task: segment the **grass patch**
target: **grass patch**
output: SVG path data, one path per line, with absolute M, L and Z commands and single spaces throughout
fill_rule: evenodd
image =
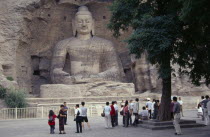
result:
M 7 80 L 12 81 L 13 81 L 15 80 L 11 77 L 7 77 Z

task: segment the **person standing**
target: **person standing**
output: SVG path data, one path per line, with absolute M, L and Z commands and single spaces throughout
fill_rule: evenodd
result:
M 123 117 L 122 120 L 122 124 L 125 125 L 125 124 L 124 121 L 125 123 L 124 111 L 123 112 L 124 108 L 124 105 L 121 105 L 120 111 L 120 115 Z
M 182 134 L 180 126 L 180 121 L 181 117 L 180 112 L 180 105 L 178 101 L 177 103 L 177 97 L 173 97 L 173 105 L 174 103 L 173 108 L 174 119 L 174 123 L 175 131 L 176 131 L 175 135 L 181 135 Z
M 153 119 L 157 119 L 159 107 L 159 100 L 156 100 L 154 106 L 154 112 Z
M 129 111 L 129 124 L 132 125 L 132 119 L 133 111 L 133 107 L 134 105 L 133 100 L 130 100 L 128 107 Z
M 203 105 L 204 109 L 204 123 L 205 125 L 209 125 L 209 119 L 207 107 L 207 103 L 209 102 L 209 96 L 207 95 L 204 97 L 207 98 L 200 103 Z
M 76 104 L 75 109 L 75 115 L 76 127 L 77 131 L 74 133 L 82 133 L 82 119 L 81 115 L 82 113 L 80 107 L 79 109 L 79 104 Z
M 174 107 L 174 103 L 172 99 L 170 105 L 171 118 L 173 121 L 174 117 L 173 109 Z
M 124 123 L 124 127 L 128 127 L 129 123 L 129 111 L 128 106 L 128 102 L 126 99 L 125 104 L 123 109 Z
M 64 124 L 64 119 L 66 116 L 64 112 L 64 105 L 61 105 L 60 107 L 59 116 L 58 114 L 59 122 L 59 129 L 60 133 L 58 134 L 67 134 L 65 133 Z
M 154 115 L 154 105 L 156 100 L 154 99 L 153 98 L 152 105 L 152 110 L 151 108 L 152 112 L 152 119 Z
M 118 107 L 117 102 L 116 100 L 114 104 L 115 114 L 115 126 L 118 126 Z
M 149 114 L 149 117 L 151 120 L 152 116 L 152 101 L 151 103 L 150 98 L 147 98 L 146 106 L 148 110 Z
M 202 108 L 203 116 L 202 114 L 202 119 L 204 122 L 204 106 L 201 102 L 204 101 L 205 99 L 205 97 L 203 96 L 201 96 L 201 101 L 200 103 Z
M 133 125 L 136 126 L 137 126 L 138 122 L 138 118 L 139 108 L 139 100 L 140 99 L 136 98 L 133 106 L 133 113 L 135 117 Z
M 180 111 L 182 115 L 182 117 L 184 117 L 183 112 L 183 102 L 180 96 L 178 101 L 180 104 Z
M 111 118 L 111 122 L 113 128 L 115 125 L 115 115 L 116 115 L 114 106 L 115 102 L 113 101 L 112 100 L 112 105 L 110 106 L 111 108 L 111 113 L 110 111 Z
M 209 125 L 210 113 L 210 101 L 208 101 L 207 106 L 208 118 L 208 123 Z
M 200 102 L 198 105 L 197 111 L 198 109 L 197 115 L 199 119 L 201 115 L 202 118 L 203 117 L 203 113 L 202 108 Z M 208 109 L 208 104 L 210 101 L 207 103 L 207 107 Z
M 55 118 L 58 117 L 54 114 L 53 110 L 50 110 L 49 113 L 49 117 L 48 124 L 50 127 L 50 134 L 54 134 L 55 132 L 54 133 L 55 125 Z
M 104 116 L 105 120 L 105 127 L 108 128 L 106 129 L 111 128 L 111 117 L 110 113 L 111 111 L 111 107 L 109 106 L 109 102 L 106 102 L 106 107 L 105 105 L 104 110 L 105 118 Z
M 64 115 L 65 113 L 66 117 L 64 117 L 64 124 L 67 125 L 67 118 L 68 114 L 67 116 L 68 112 L 68 108 L 66 102 L 64 102 Z
M 81 102 L 82 107 L 79 109 L 81 109 L 82 123 L 82 127 L 84 130 L 84 123 L 87 123 L 88 128 L 91 129 L 90 126 L 89 121 L 88 123 L 87 112 L 87 108 L 85 106 L 85 102 Z

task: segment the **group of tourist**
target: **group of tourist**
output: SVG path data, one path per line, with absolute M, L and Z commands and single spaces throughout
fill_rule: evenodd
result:
M 157 119 L 158 114 L 160 106 L 159 100 L 152 99 L 154 100 L 152 102 L 149 97 L 148 99 L 147 97 L 147 101 L 145 105 L 146 106 L 143 106 L 141 112 L 139 109 L 139 100 L 137 97 L 134 102 L 131 99 L 130 101 L 126 100 L 124 103 L 123 99 L 121 103 L 120 115 L 124 116 L 123 117 L 123 121 L 122 122 L 124 127 L 128 127 L 130 125 L 136 127 L 140 119 L 141 120 L 146 120 L 153 119 Z M 108 128 L 112 128 L 118 125 L 118 110 L 117 101 L 112 101 L 112 103 L 110 106 L 108 101 L 107 103 L 106 101 L 106 106 L 105 106 L 102 114 L 100 115 L 103 117 L 105 117 L 105 127 Z M 182 106 L 183 102 L 180 97 L 178 101 L 177 98 L 178 97 L 173 97 L 171 104 L 172 110 L 171 110 L 173 114 L 174 126 L 176 131 L 175 135 L 181 135 L 181 129 L 179 123 L 181 118 Z M 134 116 L 134 120 L 132 120 L 132 116 Z
M 66 102 L 63 102 L 65 103 L 61 105 L 60 108 L 59 114 L 56 116 L 54 112 L 52 111 L 54 110 L 50 110 L 49 113 L 49 118 L 48 123 L 50 127 L 50 134 L 54 134 L 55 132 L 54 133 L 55 127 L 55 119 L 58 118 L 59 120 L 59 132 L 60 130 L 59 134 L 66 134 L 65 130 L 64 125 L 67 125 L 67 121 L 68 107 L 66 106 Z M 89 127 L 90 130 L 90 125 L 88 121 L 87 114 L 87 108 L 85 106 L 85 102 L 81 102 L 81 106 L 82 106 L 81 108 L 79 104 L 76 104 L 75 108 L 74 119 L 75 123 L 76 121 L 76 132 L 74 133 L 82 133 L 82 129 L 84 128 L 84 122 L 86 122 L 88 127 Z
M 106 129 L 113 128 L 118 125 L 118 114 L 119 114 L 123 117 L 122 120 L 123 127 L 134 126 L 135 128 L 138 124 L 139 120 L 142 120 L 157 119 L 160 107 L 160 101 L 158 100 L 153 99 L 153 101 L 152 102 L 150 98 L 147 98 L 147 102 L 146 103 L 142 108 L 142 110 L 140 110 L 139 98 L 136 98 L 135 101 L 131 100 L 122 101 L 119 106 L 122 108 L 118 108 L 118 106 L 117 101 L 112 101 L 110 105 L 109 102 L 106 102 L 106 106 L 103 108 L 103 112 L 101 115 L 105 120 L 105 125 Z M 55 119 L 58 118 L 59 120 L 59 129 L 60 133 L 58 134 L 65 134 L 64 124 L 65 125 L 67 125 L 67 115 L 68 107 L 66 106 L 66 102 L 60 106 L 60 110 L 58 115 L 56 116 L 52 110 L 49 111 L 49 118 L 48 123 L 50 126 L 50 133 L 54 135 L 55 123 Z M 85 106 L 85 102 L 81 102 L 81 108 L 79 104 L 76 104 L 75 108 L 74 119 L 76 123 L 76 133 L 82 133 L 84 126 L 85 121 L 90 130 L 90 125 L 88 122 L 87 113 L 87 109 Z M 183 102 L 180 96 L 178 101 L 177 97 L 173 97 L 171 104 L 171 111 L 173 116 L 174 124 L 174 125 L 176 132 L 175 134 L 178 135 L 182 134 L 181 131 L 179 123 L 181 118 L 181 112 L 183 116 L 183 107 L 182 109 Z M 206 96 L 206 99 L 204 99 L 198 104 L 199 108 L 203 113 L 199 115 L 203 115 L 207 126 L 208 122 L 209 124 L 210 109 L 210 105 L 209 96 Z
M 204 96 L 206 97 L 202 96 L 201 97 L 202 101 L 198 104 L 198 117 L 202 116 L 202 120 L 203 120 L 205 125 L 209 125 L 210 123 L 209 118 L 210 120 L 210 99 L 208 95 Z

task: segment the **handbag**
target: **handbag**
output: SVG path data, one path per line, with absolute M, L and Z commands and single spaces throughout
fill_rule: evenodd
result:
M 123 111 L 124 110 L 120 111 L 120 115 L 123 115 Z
M 103 109 L 103 113 L 101 113 L 101 117 L 105 117 L 105 113 Z
M 105 117 L 105 113 L 104 112 L 100 114 L 102 115 L 100 116 Z

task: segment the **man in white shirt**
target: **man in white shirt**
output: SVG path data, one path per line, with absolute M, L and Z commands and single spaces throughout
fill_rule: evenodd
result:
M 202 119 L 204 122 L 204 106 L 201 102 L 204 101 L 205 99 L 205 97 L 203 96 L 201 96 L 201 101 L 200 103 L 202 108 L 203 116 L 202 114 Z
M 150 98 L 147 98 L 146 106 L 148 110 L 149 114 L 149 115 L 150 120 L 152 116 L 152 106 L 153 104 L 150 100 Z
M 75 118 L 76 124 L 77 132 L 74 133 L 83 133 L 82 132 L 82 119 L 81 115 L 82 113 L 80 107 L 79 109 L 79 104 L 76 104 L 75 109 Z M 79 131 L 80 131 L 81 132 L 79 132 Z
M 140 99 L 136 98 L 133 106 L 133 113 L 135 117 L 133 125 L 136 126 L 137 126 L 138 122 L 138 118 L 139 106 L 139 100 Z
M 184 117 L 183 112 L 183 102 L 180 96 L 178 101 L 180 105 L 180 111 L 182 115 L 182 117 Z
M 133 100 L 130 100 L 128 108 L 129 110 L 129 124 L 132 125 L 132 119 L 133 111 L 133 107 L 134 105 Z
M 117 102 L 116 100 L 114 104 L 115 114 L 115 126 L 118 126 L 118 107 Z
M 206 99 L 201 102 L 203 104 L 204 108 L 204 123 L 205 125 L 209 125 L 209 120 L 208 111 L 207 104 L 210 100 L 209 101 L 209 97 L 207 94 L 205 97 Z
M 110 113 L 111 111 L 111 107 L 109 106 L 109 102 L 106 102 L 106 107 L 105 105 L 104 110 L 105 118 L 104 116 L 106 124 L 106 128 L 112 128 L 111 123 L 111 117 Z
M 82 127 L 84 130 L 84 123 L 85 121 L 87 125 L 90 130 L 90 125 L 88 121 L 87 112 L 87 108 L 85 106 L 85 102 L 81 102 L 82 107 L 79 109 L 81 109 L 82 123 Z
M 138 114 L 140 115 L 140 119 L 143 120 L 148 120 L 148 116 L 149 114 L 147 109 L 146 111 L 146 107 L 141 108 L 144 109 Z

